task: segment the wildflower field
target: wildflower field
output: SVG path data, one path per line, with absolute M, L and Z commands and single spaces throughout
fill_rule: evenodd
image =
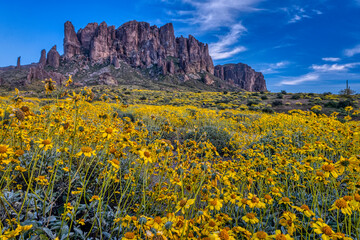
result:
M 234 239 L 280 240 L 301 239 L 360 239 L 360 124 L 351 117 L 358 110 L 350 106 L 343 109 L 347 117 L 339 119 L 336 112 L 326 115 L 315 111 L 291 110 L 286 113 L 266 113 L 237 108 L 204 108 L 197 103 L 178 106 L 140 104 L 125 104 L 121 101 L 104 98 L 100 101 L 92 101 L 95 95 L 87 88 L 71 94 L 42 99 L 22 97 L 18 90 L 10 96 L 0 98 L 0 239 L 219 239 L 223 240 Z

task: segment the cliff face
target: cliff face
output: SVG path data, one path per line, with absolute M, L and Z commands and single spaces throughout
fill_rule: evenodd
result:
M 242 63 L 234 64 L 219 65 L 215 66 L 214 75 L 227 82 L 234 85 L 235 84 L 248 91 L 267 91 L 266 84 L 263 74 L 261 72 L 257 72 L 247 65 Z
M 212 60 L 209 54 L 208 45 L 200 42 L 190 35 L 189 38 L 175 38 L 173 25 L 169 23 L 159 28 L 148 23 L 144 22 L 131 21 L 124 24 L 117 29 L 113 26 L 108 26 L 104 21 L 99 25 L 96 23 L 91 23 L 76 33 L 73 26 L 70 21 L 65 23 L 64 54 L 65 58 L 70 59 L 77 55 L 82 55 L 88 57 L 91 62 L 101 62 L 110 59 L 113 63 L 120 59 L 125 61 L 134 67 L 146 68 L 155 65 L 161 68 L 163 74 L 174 73 L 184 74 L 202 72 L 207 72 L 213 74 L 214 68 Z M 176 59 L 180 62 L 175 66 Z

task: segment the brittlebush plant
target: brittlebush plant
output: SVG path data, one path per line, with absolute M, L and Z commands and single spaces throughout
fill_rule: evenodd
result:
M 94 95 L 89 87 L 77 92 L 70 92 L 64 87 L 49 87 L 53 82 L 48 81 L 45 86 L 49 99 L 44 100 L 23 98 L 18 90 L 11 98 L 1 98 L 0 107 L 0 239 L 112 239 L 325 239 L 360 239 L 360 196 L 359 123 L 351 120 L 339 122 L 335 113 L 329 116 L 296 110 L 279 114 L 257 113 L 239 109 L 212 110 L 194 106 L 156 106 L 143 104 L 127 105 L 118 100 L 111 100 L 105 95 L 101 96 L 102 101 L 92 102 Z M 347 108 L 348 117 L 357 110 Z

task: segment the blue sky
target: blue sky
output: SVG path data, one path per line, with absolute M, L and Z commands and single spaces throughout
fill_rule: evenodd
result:
M 284 90 L 291 92 L 323 92 L 330 91 L 336 93 L 345 87 L 345 81 L 349 79 L 350 87 L 360 93 L 360 0 L 215 0 L 174 0 L 106 1 L 102 2 L 96 1 L 27 1 L 19 0 L 17 1 L 3 1 L 0 10 L 0 66 L 14 65 L 18 56 L 22 57 L 22 64 L 39 61 L 41 48 L 48 50 L 56 43 L 59 53 L 63 54 L 63 23 L 68 20 L 72 21 L 76 30 L 85 26 L 90 22 L 106 22 L 117 27 L 130 20 L 146 21 L 158 27 L 170 21 L 174 24 L 176 36 L 192 34 L 198 39 L 209 44 L 210 52 L 215 64 L 244 62 L 264 74 L 269 90 L 273 92 Z

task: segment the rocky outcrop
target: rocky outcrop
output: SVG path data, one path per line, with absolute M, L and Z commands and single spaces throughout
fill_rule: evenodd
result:
M 60 55 L 57 51 L 57 48 L 55 44 L 48 53 L 47 58 L 47 64 L 55 68 L 58 68 L 60 64 Z
M 89 23 L 84 29 L 80 29 L 77 34 L 78 40 L 80 41 L 81 51 L 84 55 L 89 55 L 90 53 L 90 49 L 92 40 L 95 35 L 95 32 L 98 27 L 98 24 L 96 23 Z
M 41 52 L 41 56 L 38 64 L 42 66 L 45 66 L 47 61 L 46 58 L 46 51 L 44 48 Z
M 90 59 L 93 61 L 103 60 L 109 58 L 111 54 L 116 56 L 116 52 L 112 47 L 115 37 L 115 27 L 111 25 L 108 29 L 106 22 L 102 22 L 97 28 L 91 42 L 90 49 Z
M 97 82 L 97 83 L 101 85 L 108 85 L 117 86 L 118 84 L 116 79 L 114 79 L 110 73 L 104 73 L 100 75 L 99 74 L 99 78 Z
M 176 44 L 176 40 L 172 23 L 168 23 L 159 28 L 159 35 L 160 45 L 164 47 L 165 52 L 165 56 L 176 56 L 177 54 Z
M 247 65 L 242 63 L 234 64 L 219 65 L 215 66 L 214 75 L 219 78 L 232 84 L 239 86 L 245 90 L 250 91 L 267 91 L 266 84 L 263 74 L 261 72 L 257 72 Z
M 54 81 L 59 85 L 62 85 L 66 80 L 64 76 L 60 73 L 52 71 L 46 71 L 42 66 L 38 65 L 39 66 L 31 67 L 27 75 L 27 78 L 25 84 L 31 84 L 33 81 L 38 80 L 50 79 L 50 78 Z
M 115 69 L 119 69 L 120 67 L 119 59 L 115 56 L 113 56 L 112 59 L 112 63 L 115 68 Z
M 41 52 L 41 56 L 39 62 L 39 63 L 34 66 L 30 67 L 27 77 L 24 83 L 26 86 L 26 84 L 30 84 L 34 81 L 39 80 L 49 79 L 50 78 L 55 81 L 60 85 L 64 83 L 66 79 L 63 75 L 63 74 L 53 71 L 47 71 L 45 70 L 45 66 L 50 66 L 56 69 L 59 67 L 60 63 L 60 55 L 57 51 L 56 45 L 54 45 L 48 53 L 46 58 L 46 51 L 44 48 Z
M 186 73 L 201 72 L 196 70 L 200 69 L 200 70 L 209 72 L 209 73 L 213 74 L 214 70 L 212 59 L 209 54 L 208 45 L 202 43 L 197 40 L 191 35 L 189 35 L 189 38 L 185 38 L 181 36 L 181 37 L 176 39 L 177 46 L 178 52 L 178 56 L 180 60 L 180 66 L 184 69 Z
M 205 74 L 203 78 L 203 82 L 207 85 L 211 85 L 215 82 L 214 81 L 209 75 Z
M 104 21 L 99 25 L 96 23 L 90 23 L 84 29 L 80 29 L 76 34 L 73 26 L 70 21 L 65 23 L 64 54 L 65 59 L 70 59 L 77 55 L 82 55 L 87 57 L 92 62 L 104 62 L 108 60 L 114 64 L 114 58 L 121 59 L 130 64 L 134 67 L 147 68 L 154 66 L 158 66 L 161 70 L 163 74 L 173 74 L 178 73 L 182 74 L 202 72 L 206 72 L 213 73 L 214 68 L 212 60 L 209 54 L 208 45 L 200 42 L 190 35 L 189 38 L 175 38 L 173 25 L 169 23 L 159 28 L 148 23 L 144 22 L 131 21 L 124 24 L 117 29 L 113 26 L 108 26 Z M 176 66 L 174 62 L 179 59 L 180 63 Z
M 67 21 L 64 25 L 64 57 L 67 59 L 71 58 L 76 55 L 80 54 L 80 46 L 81 46 L 76 33 L 74 27 L 70 21 Z

